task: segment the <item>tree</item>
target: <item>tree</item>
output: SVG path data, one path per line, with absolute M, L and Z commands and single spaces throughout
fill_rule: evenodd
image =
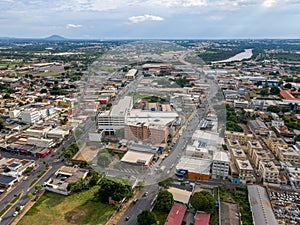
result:
M 28 193 L 28 197 L 32 200 L 34 200 L 35 196 L 31 193 Z
M 154 214 L 148 209 L 143 211 L 137 216 L 138 225 L 139 224 L 140 225 L 152 225 L 156 223 L 156 219 Z
M 43 88 L 44 89 L 41 89 L 40 93 L 43 94 L 48 92 L 47 89 Z
M 98 159 L 97 161 L 99 166 L 103 167 L 107 167 L 112 161 L 112 159 L 111 155 L 107 152 L 100 152 L 98 155 Z
M 287 82 L 284 86 L 284 88 L 289 89 L 293 88 L 292 87 L 292 84 L 288 83 Z
M 261 95 L 263 96 L 267 96 L 269 93 L 269 89 L 267 88 L 263 88 L 260 92 Z
M 6 127 L 4 120 L 0 119 L 0 130 L 7 128 Z
M 270 94 L 274 95 L 278 95 L 280 92 L 280 88 L 279 88 L 276 86 L 272 86 L 270 90 Z
M 279 113 L 281 111 L 279 107 L 274 105 L 271 105 L 267 107 L 267 111 L 275 113 Z
M 169 212 L 174 203 L 174 199 L 172 193 L 171 193 L 166 190 L 162 190 L 164 191 L 160 191 L 157 197 L 157 201 L 155 206 L 158 211 L 165 212 Z
M 296 141 L 294 142 L 299 142 L 300 140 L 300 135 L 296 135 L 294 139 Z
M 117 182 L 110 179 L 104 178 L 99 182 L 99 189 L 97 193 L 96 194 L 96 198 L 97 198 L 103 203 L 108 203 L 110 198 L 115 201 L 120 201 L 124 198 L 127 198 L 132 196 L 132 187 L 128 185 L 125 185 L 120 182 Z
M 204 211 L 208 213 L 210 213 L 213 211 L 214 203 L 213 197 L 209 192 L 205 191 L 200 191 L 202 192 L 198 192 L 194 193 L 191 199 L 191 204 L 195 209 L 200 211 Z

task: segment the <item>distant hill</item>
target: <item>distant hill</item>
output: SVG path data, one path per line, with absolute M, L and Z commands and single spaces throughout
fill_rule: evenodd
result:
M 50 36 L 46 38 L 44 38 L 44 40 L 51 41 L 60 41 L 67 40 L 67 39 L 61 36 L 57 35 L 53 35 L 51 36 Z

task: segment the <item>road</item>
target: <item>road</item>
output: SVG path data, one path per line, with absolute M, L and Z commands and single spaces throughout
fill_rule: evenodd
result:
M 1 225 L 3 224 L 5 225 L 9 224 L 14 219 L 13 214 L 17 205 L 26 205 L 30 200 L 27 193 L 31 193 L 35 190 L 33 185 L 30 189 L 30 184 L 37 178 L 40 173 L 46 169 L 46 165 L 42 162 L 44 161 L 48 162 L 51 167 L 44 175 L 39 181 L 36 185 L 41 185 L 51 177 L 60 167 L 64 165 L 62 161 L 50 156 L 50 155 L 43 159 L 39 159 L 31 157 L 27 157 L 23 155 L 18 155 L 5 152 L 0 153 L 5 157 L 13 157 L 22 159 L 26 158 L 28 159 L 32 159 L 36 160 L 36 164 L 40 166 L 29 175 L 27 180 L 24 180 L 17 184 L 17 186 L 4 197 L 1 201 L 0 207 L 0 211 L 5 208 L 5 206 L 13 200 L 16 195 L 22 193 L 21 198 L 16 202 L 12 208 L 5 213 L 2 217 Z M 60 149 L 64 147 L 68 147 L 71 143 L 75 141 L 75 138 L 72 136 L 59 147 Z
M 138 198 L 140 200 L 135 204 L 131 204 L 128 208 L 123 217 L 119 221 L 118 225 L 128 224 L 129 225 L 137 225 L 137 216 L 142 210 L 148 209 L 152 207 L 151 203 L 159 191 L 157 183 L 163 178 L 169 177 L 174 174 L 175 167 L 186 146 L 189 142 L 194 132 L 197 128 L 199 124 L 199 121 L 205 117 L 208 107 L 211 102 L 212 98 L 216 95 L 218 89 L 218 85 L 213 81 L 209 80 L 211 86 L 210 91 L 207 96 L 207 99 L 202 106 L 195 111 L 188 120 L 185 128 L 175 144 L 172 151 L 168 155 L 168 157 L 159 163 L 160 168 L 165 168 L 163 172 L 155 169 L 159 166 L 153 167 L 139 178 L 142 178 L 145 182 L 146 185 L 143 191 Z M 189 63 L 184 61 L 184 56 L 189 53 L 184 53 L 180 61 L 191 67 L 193 66 Z M 150 193 L 146 198 L 141 196 L 147 191 Z M 210 182 L 209 185 L 215 185 L 220 183 L 219 181 L 217 182 Z M 131 175 L 128 173 L 122 172 L 122 175 Z M 127 221 L 125 220 L 128 215 L 131 218 Z M 107 172 L 114 173 L 113 171 L 109 171 Z M 202 71 L 197 71 L 200 73 Z
M 152 184 L 154 185 L 149 185 L 144 188 L 137 198 L 138 200 L 135 204 L 133 203 L 129 206 L 124 215 L 119 221 L 117 224 L 118 225 L 138 225 L 137 220 L 137 215 L 144 210 L 150 208 L 153 201 L 159 190 L 159 186 L 156 184 Z M 143 196 L 145 192 L 149 192 L 147 196 Z M 130 219 L 127 221 L 125 220 L 127 216 Z

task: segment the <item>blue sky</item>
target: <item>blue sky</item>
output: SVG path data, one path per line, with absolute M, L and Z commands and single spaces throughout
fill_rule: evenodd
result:
M 0 0 L 0 37 L 32 37 L 36 38 L 45 37 L 55 34 L 70 38 L 101 39 L 147 38 L 190 38 L 199 39 L 214 38 L 218 39 L 227 38 L 300 38 L 300 0 L 183 0 Z

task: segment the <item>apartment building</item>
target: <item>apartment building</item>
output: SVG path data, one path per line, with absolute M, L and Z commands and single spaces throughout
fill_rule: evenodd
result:
M 248 183 L 252 183 L 254 180 L 254 172 L 253 168 L 250 163 L 249 160 L 243 160 L 235 159 L 235 164 L 239 177 L 240 181 L 245 184 Z
M 300 153 L 293 148 L 291 147 L 277 147 L 277 151 L 276 149 L 275 154 L 279 159 L 280 160 L 284 162 L 299 163 L 300 163 Z
M 39 121 L 40 119 L 40 114 L 38 110 L 32 109 L 30 110 L 26 110 L 21 112 L 21 121 L 28 124 L 33 124 Z
M 224 137 L 226 141 L 231 140 L 233 140 L 240 141 L 238 142 L 242 145 L 244 145 L 249 141 L 253 140 L 254 138 L 252 134 L 247 134 L 239 132 L 227 131 L 225 131 L 225 135 Z
M 267 151 L 269 150 L 261 149 L 254 149 L 251 155 L 250 159 L 252 163 L 255 167 L 257 170 L 259 166 L 260 161 L 261 162 L 266 162 L 274 159 L 274 157 L 271 152 Z
M 273 161 L 261 161 L 260 163 L 259 161 L 259 166 L 258 171 L 262 178 L 263 183 L 278 184 L 280 183 L 279 175 L 279 171 L 275 165 Z
M 269 137 L 265 138 L 265 142 L 270 150 L 277 156 L 278 156 L 278 147 L 284 148 L 288 148 L 288 144 L 281 138 L 279 138 L 275 135 L 273 134 L 272 133 Z
M 248 153 L 251 158 L 252 156 L 254 151 L 259 151 L 263 149 L 259 141 L 257 140 L 251 140 L 253 141 L 248 141 L 247 144 L 246 152 Z

